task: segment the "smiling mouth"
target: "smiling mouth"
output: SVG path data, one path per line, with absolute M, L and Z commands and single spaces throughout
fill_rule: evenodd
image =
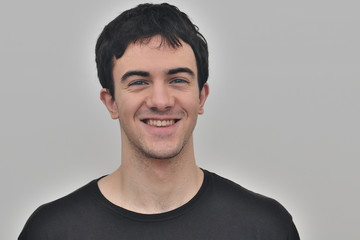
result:
M 175 123 L 179 121 L 179 119 L 164 120 L 148 119 L 144 119 L 146 120 L 141 120 L 145 123 L 151 126 L 162 127 L 166 127 L 174 125 Z

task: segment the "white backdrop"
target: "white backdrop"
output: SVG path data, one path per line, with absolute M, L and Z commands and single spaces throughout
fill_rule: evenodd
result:
M 358 228 L 360 220 L 359 166 L 360 154 L 360 46 L 360 18 L 358 1 L 314 1 L 213 1 L 175 0 L 171 2 L 188 14 L 208 40 L 210 51 L 210 95 L 195 132 L 196 155 L 199 166 L 231 179 L 245 187 L 276 199 L 284 205 L 292 215 L 302 239 L 317 240 L 360 239 Z M 100 85 L 97 80 L 94 53 L 95 42 L 104 25 L 124 10 L 137 5 L 139 1 L 68 1 L 17 1 L 3 0 L 0 4 L 0 75 L 1 79 L 0 96 L 1 121 L 0 128 L 1 190 L 0 239 L 16 239 L 28 217 L 39 205 L 63 196 L 95 178 L 114 171 L 120 163 L 120 134 L 118 122 L 111 120 L 99 99 Z

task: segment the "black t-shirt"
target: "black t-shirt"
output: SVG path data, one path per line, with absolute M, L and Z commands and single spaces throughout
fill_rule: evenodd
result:
M 194 239 L 209 240 L 213 239 L 224 240 L 297 240 L 299 237 L 290 215 L 279 203 L 274 200 L 252 192 L 242 187 L 237 184 L 208 171 L 204 170 L 204 181 L 198 193 L 186 204 L 174 210 L 158 214 L 141 214 L 126 210 L 109 202 L 101 193 L 97 184 L 98 179 L 93 181 L 74 192 L 60 199 L 42 206 L 37 209 L 28 220 L 18 239 L 23 240 L 126 240 L 152 239 L 156 240 L 163 239 Z

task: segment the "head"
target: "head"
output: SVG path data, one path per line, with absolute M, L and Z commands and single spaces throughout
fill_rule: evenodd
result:
M 181 41 L 190 45 L 194 53 L 196 61 L 198 73 L 197 79 L 200 92 L 207 80 L 209 72 L 208 69 L 208 53 L 207 42 L 198 29 L 189 19 L 187 15 L 174 6 L 165 3 L 161 4 L 142 4 L 132 9 L 125 11 L 107 25 L 102 32 L 98 39 L 96 46 L 96 60 L 98 72 L 98 76 L 102 87 L 107 89 L 114 98 L 114 92 L 113 69 L 115 60 L 121 58 L 130 43 L 145 42 L 149 40 L 154 36 L 160 35 L 162 39 L 162 44 L 167 44 L 173 48 L 181 47 Z

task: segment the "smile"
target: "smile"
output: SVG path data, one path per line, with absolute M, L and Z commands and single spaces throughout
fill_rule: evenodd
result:
M 174 125 L 178 120 L 173 119 L 169 120 L 159 120 L 151 119 L 147 119 L 143 121 L 145 123 L 151 126 L 162 127 L 166 127 Z

